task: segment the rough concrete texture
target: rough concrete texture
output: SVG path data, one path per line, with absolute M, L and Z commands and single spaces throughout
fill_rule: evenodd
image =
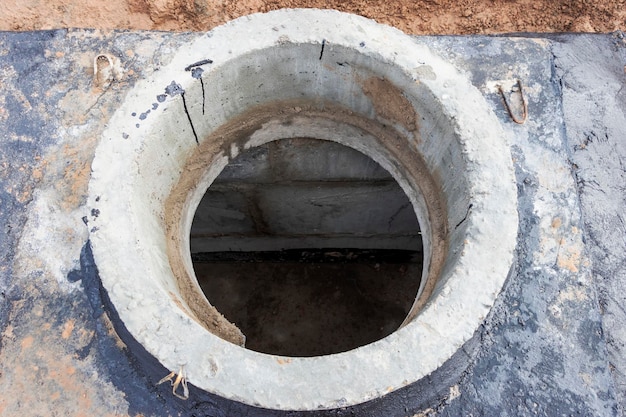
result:
M 292 410 L 317 410 L 356 405 L 395 391 L 436 372 L 468 341 L 486 317 L 512 266 L 518 227 L 516 184 L 507 134 L 482 94 L 469 80 L 418 40 L 362 17 L 328 10 L 284 10 L 239 19 L 181 46 L 172 62 L 134 86 L 104 131 L 93 160 L 88 203 L 91 244 L 102 284 L 130 334 L 171 371 L 204 390 L 235 401 L 269 409 Z M 195 279 L 189 251 L 189 232 L 197 203 L 227 161 L 246 149 L 280 139 L 308 137 L 334 141 L 365 153 L 391 173 L 411 201 L 421 225 L 425 253 L 419 293 L 401 328 L 383 339 L 346 352 L 309 358 L 287 358 L 264 355 L 233 345 L 243 344 L 244 336 L 205 300 Z
M 607 345 L 609 367 L 615 382 L 615 387 L 622 410 L 626 409 L 626 296 L 626 227 L 624 209 L 626 205 L 626 108 L 626 41 L 622 32 L 610 37 L 581 36 L 571 40 L 555 44 L 555 72 L 562 86 L 564 115 L 567 129 L 567 146 L 570 153 L 570 160 L 579 191 L 587 250 L 591 263 L 591 272 L 595 283 L 604 334 Z
M 624 47 L 621 33 L 608 36 L 565 36 L 549 40 L 540 38 L 528 39 L 468 39 L 462 49 L 464 65 L 469 65 L 474 83 L 489 86 L 489 80 L 513 76 L 524 80 L 524 90 L 529 103 L 529 121 L 518 127 L 509 122 L 516 133 L 514 152 L 517 168 L 520 209 L 520 233 L 516 277 L 510 280 L 485 324 L 481 338 L 482 346 L 476 360 L 459 384 L 451 388 L 449 398 L 433 409 L 444 415 L 621 415 L 624 390 L 619 387 L 607 355 L 606 342 L 617 335 L 603 326 L 603 315 L 598 303 L 598 278 L 589 255 L 595 250 L 592 243 L 584 240 L 586 212 L 579 206 L 580 184 L 575 181 L 569 146 L 572 113 L 597 106 L 600 97 L 613 97 L 624 83 Z M 597 49 L 601 49 L 607 60 L 601 60 L 606 78 L 604 88 L 576 104 L 562 99 L 572 92 L 565 75 L 579 67 L 581 61 L 598 61 Z M 435 40 L 439 51 L 453 59 L 460 56 L 449 37 Z M 586 71 L 577 88 L 584 89 L 593 84 L 595 73 Z M 503 110 L 502 98 L 493 92 L 490 96 L 494 105 Z M 624 115 L 624 99 L 615 102 L 615 111 Z M 597 46 L 587 50 L 578 47 L 581 40 Z M 609 167 L 599 165 L 595 168 L 601 172 Z M 615 245 L 606 239 L 603 244 Z
M 516 265 L 489 316 L 470 343 L 459 352 L 471 363 L 461 375 L 440 373 L 368 404 L 331 411 L 279 413 L 225 401 L 190 386 L 190 397 L 186 402 L 173 396 L 169 386 L 155 384 L 169 372 L 142 351 L 116 322 L 116 315 L 101 288 L 87 238 L 84 206 L 91 161 L 100 132 L 130 86 L 160 68 L 177 48 L 195 35 L 185 34 L 56 31 L 0 34 L 0 69 L 3 94 L 0 98 L 0 176 L 2 180 L 0 216 L 4 236 L 0 240 L 1 329 L 0 415 L 188 415 L 235 416 L 303 415 L 332 416 L 497 415 L 621 415 L 626 404 L 624 346 L 624 203 L 625 63 L 624 34 L 545 37 L 437 37 L 420 39 L 467 74 L 487 98 L 499 118 L 514 134 L 513 150 L 518 186 L 520 225 Z M 510 119 L 493 82 L 521 78 L 530 114 L 527 123 L 517 126 Z M 91 70 L 95 56 L 104 51 L 120 58 L 125 69 L 123 79 L 104 86 L 94 86 Z

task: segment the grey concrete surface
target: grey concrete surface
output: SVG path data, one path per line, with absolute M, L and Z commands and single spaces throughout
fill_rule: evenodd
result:
M 422 250 L 420 229 L 410 201 L 393 177 L 375 162 L 360 152 L 333 142 L 310 139 L 294 139 L 274 142 L 245 151 L 229 163 L 206 192 L 196 211 L 190 237 L 191 253 L 230 250 L 259 251 L 306 248 L 365 248 Z
M 512 267 L 518 232 L 517 189 L 508 134 L 483 95 L 458 69 L 432 52 L 424 42 L 362 17 L 330 10 L 288 9 L 236 20 L 181 46 L 171 62 L 135 85 L 105 127 L 93 159 L 88 201 L 90 241 L 102 284 L 129 334 L 178 378 L 223 398 L 261 408 L 286 411 L 313 411 L 355 406 L 394 392 L 439 372 L 443 363 L 455 365 L 457 374 L 467 365 L 460 356 L 453 364 L 450 359 L 472 338 L 492 306 Z M 382 339 L 346 352 L 309 358 L 276 357 L 241 348 L 245 336 L 207 301 L 197 284 L 189 250 L 189 231 L 197 204 L 225 164 L 244 150 L 276 140 L 306 137 L 334 141 L 364 153 L 384 167 L 404 190 L 421 225 L 424 253 L 420 289 L 400 329 Z M 113 58 L 114 75 L 124 72 Z M 288 196 L 284 189 L 274 195 Z
M 555 43 L 555 71 L 562 87 L 564 113 L 567 132 L 567 141 L 572 167 L 578 186 L 588 253 L 592 263 L 591 271 L 594 278 L 607 348 L 609 365 L 622 411 L 626 408 L 626 265 L 626 81 L 626 40 L 623 33 L 617 33 L 612 36 L 600 37 L 590 35 L 577 37 L 569 41 Z
M 252 178 L 257 182 L 274 182 L 287 178 L 292 181 L 309 181 L 313 178 L 323 181 L 331 181 L 366 180 L 375 181 L 392 180 L 392 176 L 377 163 L 361 153 L 334 142 L 305 139 L 293 139 L 273 142 L 259 147 L 251 148 L 230 163 L 220 175 L 216 182 L 244 182 Z
M 331 412 L 277 413 L 225 401 L 192 387 L 187 401 L 173 397 L 169 386 L 155 384 L 168 373 L 125 334 L 123 327 L 112 327 L 117 315 L 101 289 L 87 239 L 85 200 L 93 151 L 104 125 L 134 82 L 158 70 L 179 46 L 194 37 L 190 34 L 57 31 L 0 34 L 0 133 L 0 223 L 4 232 L 0 241 L 0 312 L 1 338 L 0 414 L 5 415 L 195 415 L 234 416 L 276 415 L 399 416 L 428 415 L 457 416 L 579 415 L 622 416 L 625 404 L 624 263 L 624 138 L 626 130 L 625 50 L 623 34 L 489 37 L 436 37 L 420 39 L 467 74 L 485 96 L 498 116 L 514 134 L 513 152 L 518 186 L 520 222 L 516 265 L 489 316 L 470 343 L 460 351 L 471 363 L 461 375 L 440 373 L 379 400 Z M 521 78 L 530 114 L 524 126 L 512 123 L 494 82 Z M 94 56 L 105 50 L 124 61 L 125 79 L 97 88 L 90 73 Z
M 435 410 L 438 415 L 622 415 L 624 391 L 614 377 L 606 341 L 621 336 L 605 326 L 606 320 L 599 306 L 598 281 L 590 255 L 597 249 L 584 237 L 588 212 L 579 205 L 581 181 L 574 181 L 575 173 L 570 151 L 572 113 L 596 107 L 598 103 L 615 95 L 615 85 L 624 86 L 622 33 L 604 36 L 568 35 L 549 40 L 544 38 L 469 39 L 462 50 L 464 66 L 481 69 L 471 72 L 474 82 L 483 86 L 490 79 L 511 75 L 523 79 L 529 105 L 529 121 L 524 125 L 516 126 L 509 122 L 516 133 L 515 152 L 520 202 L 520 240 L 518 248 L 517 279 L 511 279 L 485 323 L 482 337 L 483 349 L 456 390 Z M 566 75 L 579 69 L 580 62 L 590 59 L 604 68 L 602 88 L 575 104 L 563 98 L 572 93 Z M 461 58 L 458 50 L 451 47 L 458 39 L 441 37 L 435 41 L 439 51 L 453 59 Z M 596 76 L 593 71 L 586 71 L 579 89 L 591 87 Z M 490 97 L 502 116 L 507 117 L 501 97 L 493 92 Z M 600 58 L 598 50 L 612 58 L 612 65 Z M 615 110 L 623 114 L 625 105 L 615 101 Z M 578 45 L 586 40 L 595 46 L 584 49 Z M 603 164 L 595 166 L 600 172 L 611 168 Z M 612 241 L 604 240 L 604 245 L 613 246 Z M 612 178 L 619 184 L 619 176 Z

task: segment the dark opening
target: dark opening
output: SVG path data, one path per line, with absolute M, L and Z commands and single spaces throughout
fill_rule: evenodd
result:
M 422 267 L 422 243 L 417 220 L 409 200 L 393 177 L 373 160 L 357 151 L 336 143 L 311 139 L 284 139 L 245 151 L 229 164 L 206 192 L 195 214 L 190 237 L 193 264 L 197 278 L 208 300 L 246 335 L 246 347 L 259 352 L 296 357 L 324 355 L 346 351 L 383 338 L 396 330 L 409 312 L 419 287 Z

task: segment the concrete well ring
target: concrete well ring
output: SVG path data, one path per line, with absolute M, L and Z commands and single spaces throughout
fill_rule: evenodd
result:
M 481 94 L 464 75 L 417 40 L 394 29 L 354 15 L 323 10 L 283 10 L 241 18 L 203 34 L 178 51 L 171 62 L 132 88 L 104 131 L 93 162 L 89 196 L 93 225 L 90 238 L 103 286 L 130 334 L 170 371 L 183 370 L 189 383 L 227 399 L 274 410 L 317 410 L 351 406 L 379 398 L 432 374 L 469 340 L 488 313 L 511 268 L 518 233 L 516 185 L 506 133 Z M 425 250 L 423 280 L 413 308 L 402 327 L 386 338 L 348 352 L 309 358 L 290 358 L 245 350 L 243 335 L 207 302 L 195 278 L 189 252 L 189 233 L 193 216 L 201 197 L 228 162 L 244 150 L 270 141 L 294 137 L 307 137 L 338 142 L 367 154 L 391 173 L 412 202 L 422 230 Z

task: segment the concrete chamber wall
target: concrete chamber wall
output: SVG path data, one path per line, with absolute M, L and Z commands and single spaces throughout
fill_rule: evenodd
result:
M 333 142 L 310 139 L 295 139 L 274 142 L 242 153 L 230 163 L 209 188 L 198 206 L 191 230 L 191 253 L 230 250 L 266 251 L 286 249 L 323 248 L 399 249 L 422 251 L 420 229 L 409 199 L 390 174 L 374 161 L 360 152 Z
M 217 337 L 201 323 L 175 280 L 163 279 L 171 266 L 162 232 L 168 181 L 177 184 L 189 155 L 206 146 L 210 131 L 241 110 L 239 102 L 259 98 L 248 93 L 211 103 L 211 118 L 200 116 L 210 100 L 223 99 L 219 89 L 230 82 L 224 69 L 221 83 L 209 83 L 210 68 L 221 68 L 248 38 L 218 43 L 212 53 L 189 45 L 208 45 L 228 32 L 225 28 L 208 34 L 114 33 L 63 31 L 0 35 L 0 57 L 4 94 L 0 105 L 2 186 L 0 220 L 6 233 L 0 242 L 2 291 L 1 412 L 9 415 L 50 413 L 102 415 L 316 415 L 320 416 L 505 415 L 559 414 L 620 415 L 624 398 L 623 325 L 623 241 L 618 238 L 623 201 L 624 75 L 624 35 L 550 37 L 402 38 L 402 48 L 379 53 L 342 53 L 401 36 L 359 18 L 320 18 L 334 30 L 316 33 L 317 19 L 302 20 L 307 28 L 308 65 L 346 77 L 350 63 L 362 65 L 387 78 L 425 119 L 416 119 L 418 127 L 375 106 L 366 93 L 376 82 L 326 95 L 380 126 L 385 125 L 406 138 L 422 137 L 421 143 L 389 157 L 388 140 L 362 149 L 390 172 L 411 201 L 422 228 L 426 258 L 432 261 L 437 227 L 449 237 L 442 269 L 434 275 L 434 289 L 407 325 L 386 339 L 344 354 L 302 359 L 253 353 Z M 190 230 L 195 207 L 225 164 L 250 145 L 304 135 L 294 107 L 283 112 L 279 122 L 264 120 L 259 131 L 239 135 L 237 145 L 219 148 L 217 165 L 202 163 L 198 172 L 206 174 L 182 212 L 182 229 Z M 483 210 L 491 202 L 512 201 L 490 187 L 472 188 L 485 167 L 506 148 L 517 195 L 512 217 L 495 227 Z M 518 230 L 506 271 L 489 291 L 479 285 L 456 294 L 454 276 L 462 276 L 471 288 L 476 276 L 496 271 L 478 255 L 481 274 L 473 268 L 454 269 L 487 235 L 493 255 L 511 243 L 501 235 Z M 406 172 L 406 155 L 417 149 L 441 193 L 448 225 L 430 221 L 431 206 L 419 200 L 423 186 Z M 297 19 L 281 19 L 281 13 L 270 16 L 269 37 L 254 40 L 297 51 L 298 35 L 284 33 Z M 468 308 L 473 326 L 447 349 L 437 341 Z M 341 136 L 318 119 L 310 137 L 341 140 L 358 149 L 353 130 L 344 126 Z M 471 132 L 483 132 L 493 146 L 474 145 Z M 237 80 L 259 81 L 242 65 Z M 490 115 L 475 126 L 465 119 L 477 113 Z M 508 176 L 506 169 L 490 169 L 494 181 Z M 285 91 L 263 90 L 268 96 L 308 90 Z M 244 28 L 255 19 L 245 18 L 232 26 Z M 106 260 L 102 250 L 122 253 Z M 456 77 L 453 84 L 443 85 L 451 73 Z M 446 297 L 458 306 L 447 311 Z M 446 146 L 431 146 L 438 137 Z M 401 339 L 413 335 L 413 346 Z M 403 70 L 386 72 L 397 63 Z M 111 201 L 122 202 L 113 212 Z

